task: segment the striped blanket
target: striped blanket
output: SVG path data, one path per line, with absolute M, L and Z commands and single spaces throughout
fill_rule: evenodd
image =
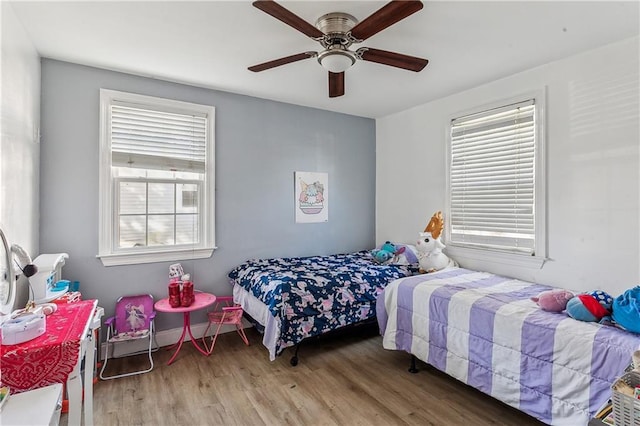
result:
M 449 375 L 549 424 L 558 425 L 586 425 L 589 419 L 611 395 L 610 386 L 629 364 L 632 352 L 640 347 L 640 336 L 599 324 L 576 321 L 565 314 L 541 311 L 529 298 L 551 288 L 491 274 L 458 268 L 452 268 L 429 274 L 399 279 L 388 285 L 378 299 L 376 311 L 385 349 L 405 350 Z

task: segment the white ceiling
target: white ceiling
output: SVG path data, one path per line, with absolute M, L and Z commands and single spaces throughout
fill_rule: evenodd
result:
M 248 66 L 309 50 L 320 51 L 318 43 L 252 6 L 249 1 L 146 1 L 134 2 L 94 1 L 72 2 L 44 1 L 10 2 L 41 56 L 210 88 L 367 117 L 380 117 L 542 64 L 619 40 L 640 34 L 640 2 L 528 1 L 495 2 L 473 1 L 426 1 L 423 9 L 354 47 L 366 46 L 427 58 L 430 62 L 422 72 L 417 73 L 360 60 L 345 74 L 346 95 L 338 98 L 328 98 L 327 73 L 313 58 L 258 73 L 247 71 Z M 323 14 L 336 11 L 349 13 L 362 20 L 384 5 L 386 1 L 279 1 L 283 6 L 312 24 Z

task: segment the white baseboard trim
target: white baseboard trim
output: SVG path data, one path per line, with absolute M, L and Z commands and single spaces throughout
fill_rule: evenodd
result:
M 145 338 L 137 341 L 123 342 L 112 345 L 112 354 L 108 357 L 113 358 L 123 357 L 134 353 L 146 351 L 148 347 L 148 342 Z M 184 328 L 180 327 L 156 332 L 156 340 L 159 347 L 174 345 L 178 341 Z M 205 321 L 205 323 L 191 324 L 191 329 L 192 333 L 197 340 L 201 339 L 208 325 Z M 220 333 L 236 332 L 234 325 L 222 325 Z M 101 360 L 105 360 L 106 348 L 106 343 L 101 343 Z M 215 332 L 217 325 L 213 323 L 207 332 L 207 336 L 212 336 Z M 243 328 L 247 328 L 252 326 L 243 318 Z M 192 340 L 187 332 L 185 336 L 185 341 Z M 202 348 L 202 343 L 200 340 L 199 344 Z

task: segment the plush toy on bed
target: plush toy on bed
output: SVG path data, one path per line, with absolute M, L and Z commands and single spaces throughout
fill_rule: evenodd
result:
M 612 308 L 612 318 L 616 325 L 628 331 L 640 334 L 640 286 L 635 287 L 627 290 L 613 301 Z
M 398 248 L 393 244 L 389 241 L 386 241 L 381 247 L 380 249 L 375 249 L 371 252 L 374 258 L 378 263 L 384 263 L 394 258 L 394 256 L 401 254 L 405 251 L 405 247 Z
M 542 310 L 552 312 L 562 312 L 566 308 L 568 301 L 574 297 L 573 293 L 567 290 L 559 289 L 553 289 L 551 290 L 543 291 L 536 297 L 531 297 L 532 301 L 537 303 Z
M 418 259 L 421 272 L 432 272 L 443 269 L 449 266 L 455 266 L 455 263 L 446 255 L 442 251 L 445 247 L 440 238 L 444 225 L 442 212 L 438 211 L 432 217 L 424 232 L 420 232 L 416 247 L 418 252 Z
M 568 315 L 577 320 L 589 322 L 600 322 L 603 318 L 608 317 L 611 313 L 613 298 L 605 292 L 600 290 L 596 290 L 589 293 L 580 294 L 569 300 L 566 307 L 566 311 Z
M 394 244 L 387 240 L 379 249 L 374 249 L 371 253 L 375 261 L 381 264 L 395 264 L 406 265 L 418 263 L 418 260 L 415 247 L 411 245 L 401 244 Z

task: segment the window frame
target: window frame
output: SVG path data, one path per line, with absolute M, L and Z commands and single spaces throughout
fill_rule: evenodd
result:
M 522 102 L 533 99 L 535 104 L 535 145 L 534 192 L 535 196 L 534 209 L 535 244 L 534 253 L 530 254 L 488 247 L 474 247 L 455 243 L 451 241 L 451 227 L 445 225 L 444 237 L 448 254 L 455 259 L 506 264 L 520 267 L 541 268 L 548 259 L 547 227 L 546 223 L 547 209 L 546 180 L 546 88 L 530 90 L 514 96 L 497 100 L 477 106 L 449 115 L 445 130 L 447 143 L 445 165 L 446 178 L 445 207 L 446 217 L 451 217 L 451 172 L 452 136 L 451 127 L 453 120 L 463 117 Z
M 184 184 L 196 185 L 200 194 L 203 192 L 204 185 L 202 181 L 190 179 L 178 179 L 154 178 L 126 177 L 113 177 L 114 188 L 119 189 L 120 183 L 127 182 L 138 182 L 147 184 L 147 191 L 149 184 L 156 183 L 172 184 L 174 187 L 174 213 L 149 213 L 148 208 L 148 191 L 146 203 L 147 205 L 145 216 L 147 217 L 147 233 L 144 235 L 148 238 L 148 216 L 154 216 L 158 215 L 163 216 L 173 216 L 175 225 L 176 218 L 181 215 L 192 214 L 190 213 L 180 213 L 176 211 L 177 205 L 177 185 Z M 147 240 L 147 245 L 138 248 L 124 247 L 119 247 L 119 243 L 113 247 L 114 253 L 121 254 L 155 251 L 159 246 L 149 246 Z M 199 199 L 196 206 L 198 210 L 198 229 L 203 228 L 205 219 L 200 213 L 202 210 L 202 204 Z M 116 243 L 120 240 L 120 231 L 118 226 L 113 226 L 113 242 Z M 114 190 L 114 208 L 120 205 L 120 195 L 119 190 Z M 187 248 L 191 249 L 191 244 L 178 244 L 176 243 L 171 246 L 176 250 Z M 124 214 L 117 212 L 113 221 L 114 225 L 118 219 L 123 216 L 129 216 L 135 214 Z M 176 230 L 174 226 L 174 237 L 175 239 Z M 199 240 L 201 237 L 200 232 L 198 232 Z
M 124 265 L 206 258 L 210 257 L 216 248 L 215 243 L 215 107 L 107 89 L 100 89 L 99 182 L 99 250 L 97 257 L 101 259 L 104 266 Z M 207 114 L 205 176 L 202 182 L 201 198 L 198 202 L 201 209 L 198 214 L 200 215 L 199 244 L 162 247 L 143 247 L 136 249 L 120 249 L 115 239 L 117 232 L 115 224 L 117 203 L 116 185 L 122 179 L 114 177 L 112 170 L 110 107 L 113 102 L 136 104 L 141 107 L 185 114 L 192 113 Z M 153 182 L 166 181 L 176 183 L 191 183 L 191 180 L 175 179 L 138 178 L 144 182 Z

